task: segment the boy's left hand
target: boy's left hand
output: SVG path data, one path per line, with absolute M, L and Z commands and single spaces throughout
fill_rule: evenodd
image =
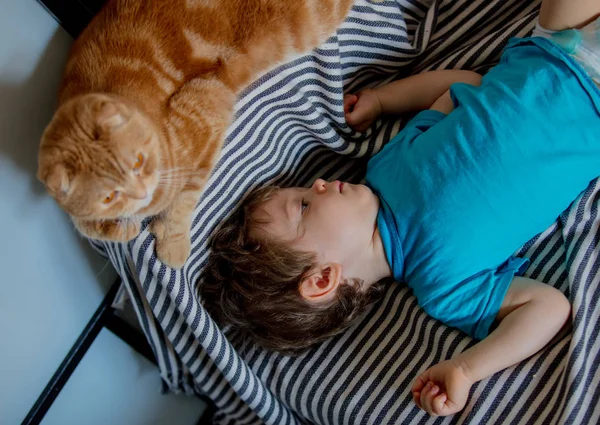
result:
M 360 132 L 365 132 L 383 112 L 381 102 L 374 90 L 370 89 L 366 89 L 356 94 L 346 94 L 344 97 L 344 113 L 347 124 L 353 129 Z
M 436 416 L 444 416 L 456 413 L 463 409 L 466 404 L 469 394 L 470 389 L 473 383 L 467 376 L 462 368 L 453 360 L 447 360 L 436 365 L 428 369 L 421 374 L 414 383 L 412 388 L 413 400 L 418 407 L 426 411 L 431 415 Z

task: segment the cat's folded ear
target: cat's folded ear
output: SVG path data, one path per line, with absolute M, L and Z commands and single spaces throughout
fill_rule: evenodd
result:
M 55 164 L 38 171 L 38 177 L 41 182 L 45 184 L 48 190 L 54 197 L 59 198 L 66 196 L 69 192 L 71 184 L 70 178 L 67 169 L 61 164 Z
M 120 102 L 112 100 L 103 99 L 98 101 L 94 106 L 95 116 L 94 116 L 96 128 L 102 132 L 110 132 L 115 131 L 122 127 L 128 120 L 128 116 L 129 114 L 126 106 Z

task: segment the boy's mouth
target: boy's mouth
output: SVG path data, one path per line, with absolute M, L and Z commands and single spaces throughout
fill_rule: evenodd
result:
M 337 181 L 338 185 L 338 189 L 341 194 L 343 189 L 344 184 L 343 182 Z

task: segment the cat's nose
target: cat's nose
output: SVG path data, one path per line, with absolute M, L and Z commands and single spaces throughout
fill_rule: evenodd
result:
M 146 188 L 143 184 L 138 184 L 140 185 L 135 185 L 128 191 L 128 195 L 132 198 L 139 200 L 145 199 L 147 197 L 148 193 L 147 189 Z

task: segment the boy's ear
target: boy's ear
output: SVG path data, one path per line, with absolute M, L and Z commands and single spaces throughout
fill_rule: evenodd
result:
M 320 269 L 303 279 L 300 285 L 299 291 L 303 298 L 309 301 L 318 302 L 330 300 L 335 294 L 338 287 L 343 282 L 342 275 L 342 265 L 335 263 L 329 263 L 321 266 Z

